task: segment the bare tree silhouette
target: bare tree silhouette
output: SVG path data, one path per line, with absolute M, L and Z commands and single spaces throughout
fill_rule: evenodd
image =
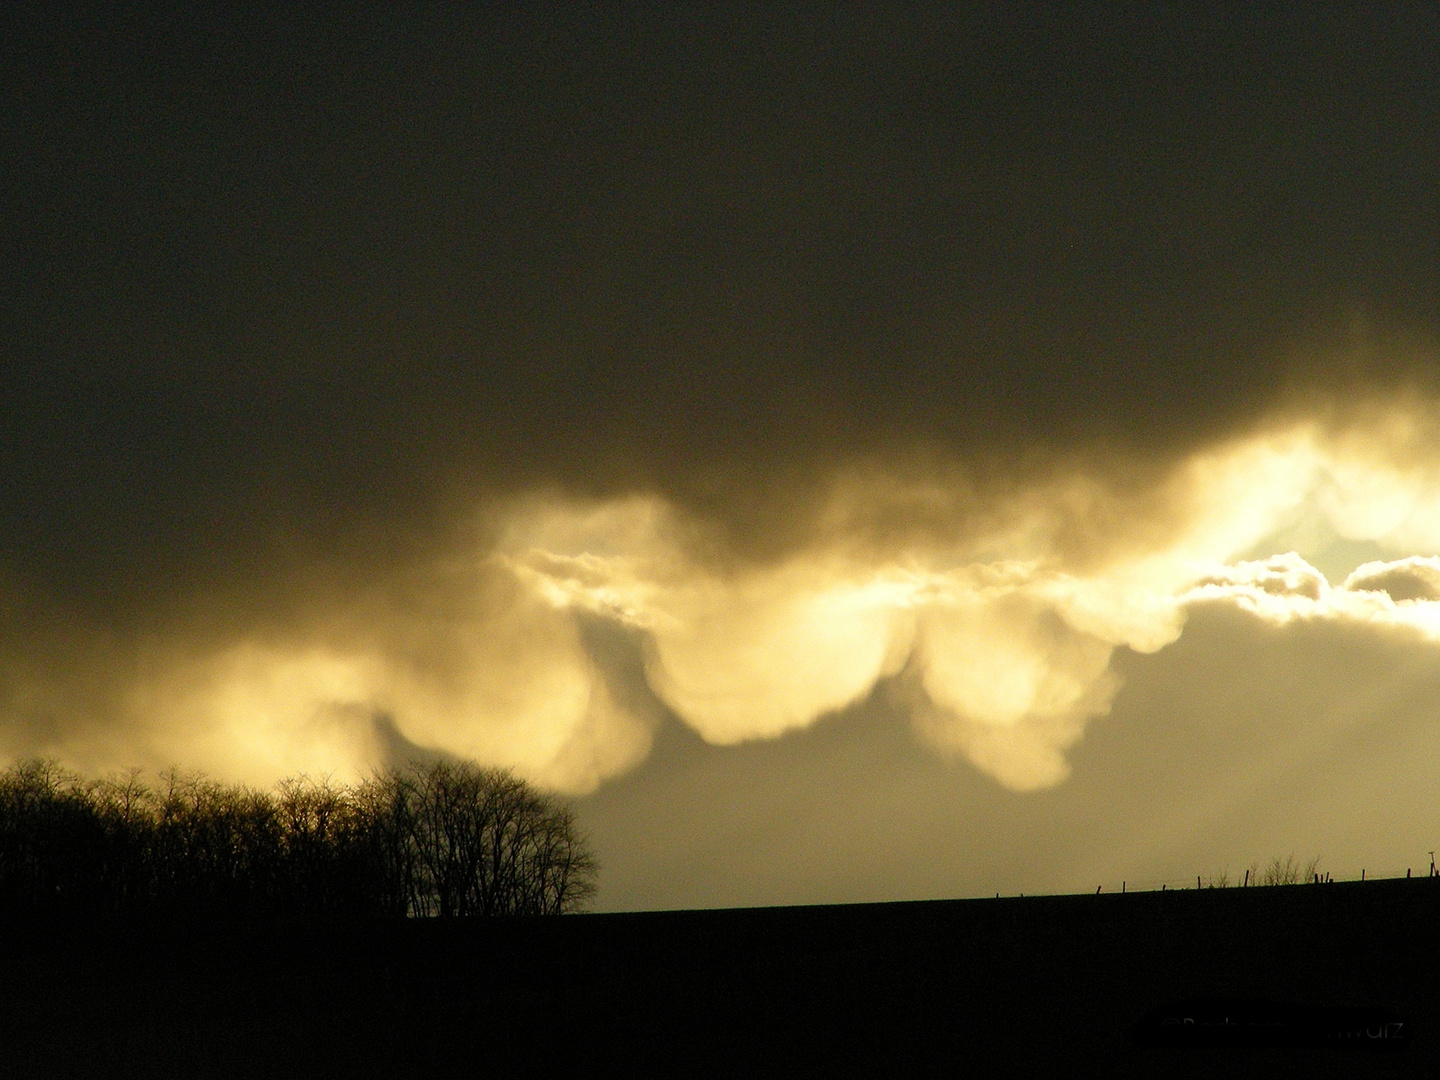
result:
M 153 910 L 195 912 L 328 913 L 437 917 L 558 914 L 578 909 L 595 893 L 596 864 L 569 808 L 504 770 L 444 762 L 380 772 L 354 787 L 303 776 L 283 780 L 273 793 L 218 783 L 198 774 L 169 770 L 152 789 L 136 770 L 105 781 L 85 781 L 50 761 L 29 761 L 0 773 L 0 905 L 9 910 L 110 914 Z
M 457 763 L 441 762 L 387 774 L 374 780 L 370 799 L 388 809 L 382 821 L 389 834 L 385 841 L 408 914 L 447 916 L 562 913 L 579 907 L 594 894 L 596 863 L 576 829 L 572 811 L 545 797 L 507 771 Z

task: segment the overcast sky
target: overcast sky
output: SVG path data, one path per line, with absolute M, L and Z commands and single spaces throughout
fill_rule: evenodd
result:
M 1440 832 L 1440 14 L 1434 4 L 1127 8 L 1014 4 L 964 11 L 544 6 L 374 14 L 6 9 L 0 50 L 0 759 L 47 754 L 86 772 L 177 764 L 256 784 L 301 771 L 348 777 L 422 749 L 505 766 L 573 799 L 603 861 L 601 908 L 922 898 L 1183 880 L 1294 852 L 1344 875 L 1426 866 Z

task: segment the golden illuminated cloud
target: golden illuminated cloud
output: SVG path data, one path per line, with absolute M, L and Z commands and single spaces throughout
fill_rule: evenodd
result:
M 12 724 L 7 753 L 51 753 L 89 765 L 177 761 L 256 781 L 295 771 L 356 773 L 382 762 L 394 733 L 416 746 L 510 767 L 547 786 L 581 793 L 637 765 L 648 754 L 656 715 L 634 704 L 648 693 L 713 745 L 781 737 L 887 687 L 929 747 L 960 756 L 1016 791 L 1055 785 L 1067 776 L 1066 752 L 1121 688 L 1111 660 L 1117 647 L 1152 653 L 1178 638 L 1193 604 L 1228 604 L 1269 623 L 1341 621 L 1440 641 L 1440 472 L 1434 466 L 1435 410 L 1413 402 L 1284 419 L 1196 450 L 1141 483 L 1117 484 L 1113 460 L 1060 466 L 997 497 L 979 498 L 958 466 L 929 476 L 912 469 L 837 468 L 824 497 L 797 504 L 796 542 L 769 559 L 728 558 L 705 520 L 653 493 L 584 499 L 543 491 L 482 506 L 484 545 L 413 563 L 278 630 L 244 625 L 207 647 L 133 643 L 77 647 L 74 671 L 100 667 L 118 690 L 90 701 L 85 725 Z M 12 712 L 75 709 L 64 675 L 27 673 L 24 655 L 11 656 Z M 1367 543 L 1396 557 L 1366 561 L 1336 585 L 1296 550 L 1326 542 Z M 629 668 L 596 651 L 596 634 L 608 634 L 637 658 Z

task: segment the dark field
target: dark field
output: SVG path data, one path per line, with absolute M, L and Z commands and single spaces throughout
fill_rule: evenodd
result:
M 7 926 L 0 1004 L 5 1076 L 589 1076 L 604 1062 L 630 1076 L 999 1075 L 1002 1069 L 1037 1075 L 1434 1075 L 1440 1059 L 1440 878 L 1241 889 L 537 918 L 212 925 Z

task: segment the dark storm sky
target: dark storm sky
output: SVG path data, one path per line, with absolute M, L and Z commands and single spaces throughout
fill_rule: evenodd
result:
M 83 770 L 183 761 L 256 783 L 288 771 L 359 770 L 415 745 L 504 765 L 583 800 L 612 872 L 612 906 L 925 895 L 1031 881 L 1004 852 L 1029 845 L 1082 854 L 1047 860 L 1050 887 L 1259 854 L 1307 819 L 1348 859 L 1367 844 L 1267 777 L 1336 778 L 1356 812 L 1373 808 L 1383 756 L 1324 757 L 1359 732 L 1393 730 L 1401 746 L 1432 745 L 1427 699 L 1440 582 L 1440 9 L 1430 2 L 1337 10 L 1320 5 L 1022 5 L 883 9 L 542 5 L 359 11 L 8 6 L 0 23 L 0 758 L 47 753 Z M 942 836 L 980 868 L 963 881 L 896 857 Z M 1409 839 L 1423 781 L 1411 757 L 1387 830 Z M 1343 709 L 1312 670 L 1360 680 Z M 1162 778 L 1186 759 L 1208 763 L 1179 795 Z M 733 822 L 764 820 L 779 829 L 766 847 Z M 1291 673 L 1280 706 L 1269 666 Z
M 1343 346 L 1353 321 L 1408 335 L 1431 333 L 1440 296 L 1440 19 L 1432 5 L 1403 5 L 1336 16 L 1308 6 L 1248 5 L 1153 12 L 1020 5 L 989 13 L 608 9 L 195 15 L 185 10 L 13 9 L 4 18 L 3 202 L 0 544 L 12 569 L 89 606 L 260 567 L 277 544 L 381 550 L 456 483 L 503 490 L 550 481 L 590 492 L 644 484 L 722 514 L 794 479 L 810 461 L 928 442 L 970 453 L 1115 439 L 1161 453 L 1254 415 L 1294 376 L 1287 352 L 1298 338 Z

